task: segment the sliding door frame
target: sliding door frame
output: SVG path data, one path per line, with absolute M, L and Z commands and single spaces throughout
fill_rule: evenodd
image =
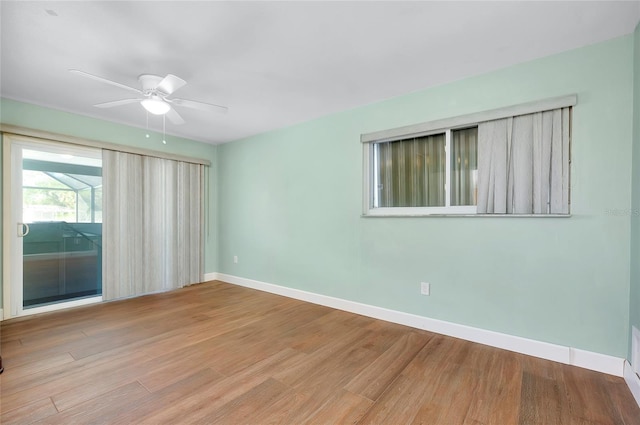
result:
M 23 268 L 20 264 L 23 260 L 23 245 L 17 229 L 18 222 L 22 220 L 23 201 L 21 191 L 13 186 L 22 182 L 22 149 L 29 149 L 67 153 L 71 152 L 80 155 L 83 149 L 89 154 L 88 148 L 95 152 L 101 150 L 97 148 L 39 139 L 32 137 L 3 133 L 3 189 L 2 193 L 3 207 L 3 224 L 2 285 L 3 319 L 41 313 L 66 308 L 94 303 L 102 301 L 102 295 L 25 309 L 23 305 Z

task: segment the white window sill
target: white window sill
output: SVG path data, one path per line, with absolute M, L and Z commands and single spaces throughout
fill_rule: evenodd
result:
M 478 214 L 474 212 L 464 211 L 446 211 L 422 212 L 417 210 L 412 212 L 408 211 L 400 211 L 394 212 L 392 208 L 385 208 L 384 211 L 379 211 L 382 209 L 377 209 L 371 210 L 361 215 L 362 218 L 389 218 L 418 217 L 458 217 L 511 218 L 568 218 L 572 216 L 571 214 Z M 461 207 L 464 208 L 475 208 L 473 207 Z

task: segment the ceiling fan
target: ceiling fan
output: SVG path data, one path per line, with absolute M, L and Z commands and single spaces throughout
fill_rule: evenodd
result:
M 138 97 L 119 100 L 96 104 L 95 106 L 101 108 L 109 108 L 134 103 L 140 103 L 149 113 L 157 115 L 165 115 L 172 123 L 177 125 L 185 123 L 184 120 L 172 106 L 180 106 L 210 112 L 227 112 L 228 107 L 197 101 L 170 97 L 174 92 L 185 85 L 186 81 L 174 75 L 169 74 L 164 78 L 156 75 L 146 74 L 142 74 L 138 78 L 141 88 L 139 89 L 82 71 L 75 69 L 69 69 L 69 72 L 136 93 Z

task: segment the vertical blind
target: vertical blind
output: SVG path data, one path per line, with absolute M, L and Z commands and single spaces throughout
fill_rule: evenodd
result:
M 203 165 L 108 150 L 103 150 L 103 298 L 108 300 L 173 289 L 203 281 L 202 203 Z
M 476 205 L 477 163 L 478 146 L 477 145 L 477 127 L 452 131 L 452 161 L 451 184 L 452 188 L 451 193 L 451 205 L 456 206 Z
M 374 196 L 374 207 L 428 207 L 445 206 L 446 188 L 446 133 L 432 135 L 374 144 L 376 187 L 377 192 Z M 476 205 L 477 157 L 477 127 L 451 131 L 452 154 L 451 159 L 451 193 L 450 206 Z
M 378 191 L 378 201 L 376 207 L 402 207 L 445 206 L 446 157 L 445 152 L 445 133 L 440 134 L 375 144 L 377 159 L 376 164 L 377 168 L 376 173 L 378 177 L 377 187 L 373 189 Z

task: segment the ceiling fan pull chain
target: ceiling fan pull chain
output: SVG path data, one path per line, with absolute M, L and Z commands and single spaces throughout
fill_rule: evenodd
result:
M 149 115 L 148 111 L 144 111 L 146 112 L 146 132 L 145 136 L 146 138 L 150 138 L 149 129 Z
M 166 133 L 165 128 L 166 124 L 166 115 L 164 115 L 162 116 L 163 120 L 163 141 L 162 139 L 163 144 L 166 144 Z

